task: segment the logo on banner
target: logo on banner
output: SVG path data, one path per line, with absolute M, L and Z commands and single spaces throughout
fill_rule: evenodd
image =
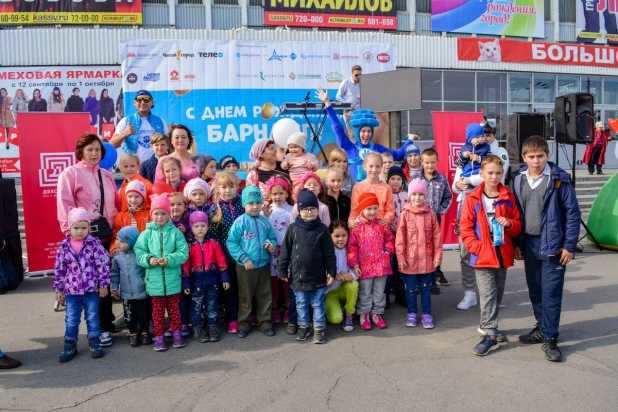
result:
M 174 53 L 163 53 L 163 57 L 170 58 L 176 58 L 176 60 L 181 60 L 182 57 L 187 58 L 191 57 L 192 58 L 196 56 L 192 53 L 182 53 L 182 50 L 179 50 Z
M 302 54 L 299 56 L 303 59 L 307 59 L 316 58 L 321 59 L 330 58 L 331 56 L 327 54 L 312 54 L 308 55 Z
M 136 57 L 136 54 L 134 52 L 130 52 L 128 53 L 127 54 L 127 58 L 132 58 Z
M 449 170 L 454 172 L 457 168 L 457 160 L 461 151 L 461 147 L 465 144 L 461 142 L 449 142 Z
M 264 72 L 260 71 L 259 73 L 259 77 L 260 77 L 262 81 L 266 81 L 267 78 L 283 78 L 286 76 L 282 74 L 265 74 Z
M 170 76 L 169 81 L 178 81 L 179 79 L 179 75 L 178 71 L 174 70 L 170 72 Z
M 223 53 L 221 52 L 198 52 L 198 56 L 204 58 L 221 58 L 223 57 Z
M 340 73 L 336 72 L 331 72 L 326 75 L 326 78 L 327 82 L 332 83 L 339 83 L 343 81 L 343 77 Z
M 317 74 L 297 74 L 293 72 L 288 76 L 293 80 L 298 79 L 321 79 L 321 75 Z
M 155 58 L 158 57 L 158 54 L 154 53 L 140 53 L 128 52 L 127 54 L 127 58 L 149 59 Z
M 160 80 L 160 73 L 148 73 L 143 77 L 143 81 L 147 81 L 156 82 Z
M 255 53 L 242 53 L 238 52 L 235 54 L 237 58 L 246 57 L 250 58 L 255 57 L 261 57 L 261 54 Z
M 134 73 L 128 73 L 126 77 L 128 83 L 133 84 L 135 84 L 138 80 L 138 78 L 136 74 Z
M 376 58 L 378 62 L 382 63 L 386 63 L 390 61 L 390 55 L 386 53 L 379 53 Z
M 373 60 L 373 56 L 372 53 L 368 52 L 365 52 L 363 55 L 363 60 L 366 61 L 371 61 Z
M 333 53 L 333 57 L 332 55 L 333 60 L 357 60 L 358 58 L 358 56 L 352 56 L 342 55 L 339 53 Z
M 273 51 L 272 55 L 268 60 L 268 61 L 272 61 L 274 60 L 279 61 L 283 61 L 284 58 L 291 57 L 287 55 L 278 55 L 275 48 Z M 296 56 L 295 57 L 296 59 Z
M 67 168 L 76 162 L 74 152 L 56 152 L 52 153 L 40 153 L 39 185 L 41 187 L 56 187 L 58 182 L 59 175 Z
M 192 74 L 188 74 L 184 76 L 184 79 L 188 80 L 192 80 L 196 78 L 196 75 Z

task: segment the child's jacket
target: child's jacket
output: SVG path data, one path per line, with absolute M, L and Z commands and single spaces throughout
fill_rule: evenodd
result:
M 388 275 L 392 274 L 390 262 L 390 257 L 394 252 L 394 236 L 388 227 L 381 226 L 378 222 L 377 218 L 369 222 L 362 218 L 358 220 L 358 226 L 351 230 L 347 248 L 347 253 L 348 265 L 352 268 L 359 266 L 361 273 L 359 280 Z
M 72 250 L 70 244 L 70 237 L 68 234 L 65 239 L 59 243 L 56 254 L 53 289 L 68 296 L 76 296 L 91 292 L 97 292 L 101 288 L 107 288 L 110 283 L 109 266 L 110 268 L 110 257 L 100 241 L 89 234 L 85 239 L 81 251 L 76 255 Z
M 236 219 L 229 231 L 226 244 L 232 258 L 240 265 L 244 265 L 248 260 L 252 261 L 255 268 L 259 268 L 269 264 L 270 258 L 270 254 L 264 245 L 267 240 L 273 245 L 277 246 L 277 239 L 273 228 L 268 219 L 261 215 L 254 217 L 246 213 Z
M 501 266 L 493 243 L 493 239 L 482 202 L 484 183 L 481 183 L 475 190 L 467 194 L 462 209 L 460 223 L 460 231 L 462 240 L 467 249 L 471 253 L 470 266 L 481 268 L 500 268 Z M 499 188 L 500 194 L 494 205 L 496 217 L 506 217 L 510 222 L 512 227 L 504 228 L 504 236 L 505 244 L 498 246 L 502 257 L 504 268 L 508 268 L 514 265 L 514 251 L 513 238 L 517 237 L 522 229 L 521 216 L 514 197 L 505 186 L 500 183 Z
M 113 231 L 111 241 L 110 253 L 113 253 L 116 249 L 116 243 L 117 233 L 123 228 L 131 225 L 131 214 L 128 210 L 124 210 L 117 214 L 114 220 Z M 147 223 L 151 221 L 150 210 L 143 208 L 142 209 L 133 213 L 137 225 L 136 227 L 141 234 L 146 228 Z
M 112 259 L 111 278 L 111 289 L 116 290 L 120 289 L 122 300 L 128 300 L 141 299 L 147 297 L 146 288 L 144 283 L 145 269 L 141 267 L 137 264 L 137 257 L 133 249 L 125 252 L 121 251 Z
M 404 208 L 399 220 L 396 237 L 396 253 L 398 263 L 405 262 L 407 267 L 398 270 L 404 274 L 422 274 L 431 273 L 436 270 L 433 261 L 436 259 L 442 259 L 443 251 L 440 228 L 435 214 L 428 205 L 417 207 L 409 203 Z
M 188 289 L 203 288 L 217 284 L 221 281 L 225 283 L 231 281 L 228 271 L 225 256 L 221 246 L 210 233 L 206 235 L 203 244 L 196 240 L 192 241 L 189 247 L 189 257 L 186 262 L 182 265 L 182 289 Z
M 145 231 L 141 233 L 134 247 L 138 265 L 146 269 L 146 289 L 149 296 L 170 296 L 181 292 L 181 265 L 188 259 L 188 247 L 182 232 L 172 224 L 170 219 L 163 228 L 153 222 L 148 223 Z M 165 257 L 169 263 L 166 267 L 156 266 L 150 266 L 149 260 L 151 257 L 160 258 Z

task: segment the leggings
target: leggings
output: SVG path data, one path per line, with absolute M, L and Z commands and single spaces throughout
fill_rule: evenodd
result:
M 163 336 L 165 332 L 165 311 L 167 310 L 170 320 L 170 330 L 175 331 L 181 331 L 180 300 L 180 293 L 169 296 L 152 296 L 154 332 L 155 336 Z

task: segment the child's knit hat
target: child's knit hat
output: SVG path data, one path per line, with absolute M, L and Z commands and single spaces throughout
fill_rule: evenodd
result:
M 261 163 L 260 158 L 266 147 L 269 142 L 273 141 L 269 139 L 259 139 L 254 142 L 251 148 L 249 153 L 249 157 L 255 162 L 254 165 L 256 168 L 260 166 Z
M 161 209 L 165 210 L 169 214 L 171 214 L 170 209 L 170 193 L 163 193 L 161 194 L 155 194 L 151 196 L 151 206 L 150 210 L 151 216 L 156 209 Z
M 233 156 L 229 155 L 222 157 L 219 163 L 221 171 L 222 170 L 224 170 L 226 166 L 230 164 L 235 164 L 237 168 L 238 166 L 239 168 L 239 162 Z
M 357 211 L 359 214 L 368 207 L 373 206 L 379 206 L 379 201 L 377 195 L 371 192 L 365 192 L 360 195 L 359 198 L 357 207 Z
M 300 211 L 306 208 L 310 208 L 311 207 L 315 208 L 319 208 L 318 200 L 314 193 L 308 189 L 304 188 L 299 191 L 297 199 L 298 210 Z
M 420 155 L 421 153 L 420 148 L 413 143 L 412 143 L 405 148 L 405 155 L 406 157 L 411 154 L 416 154 Z
M 190 214 L 190 227 L 192 228 L 194 224 L 199 223 L 204 223 L 208 226 L 208 217 L 206 213 L 201 211 L 196 211 Z
M 136 179 L 128 183 L 125 189 L 125 195 L 127 195 L 131 192 L 133 192 L 138 193 L 145 201 L 146 199 L 146 188 L 143 182 L 140 181 Z
M 201 177 L 204 170 L 207 167 L 210 162 L 215 161 L 216 164 L 216 159 L 212 156 L 207 154 L 202 154 L 204 155 L 197 155 L 192 158 L 193 163 L 195 164 L 196 168 L 198 171 L 199 177 Z
M 391 166 L 387 174 L 387 184 L 388 182 L 392 176 L 398 176 L 402 178 L 402 181 L 405 185 L 406 179 L 406 177 L 402 168 L 398 166 Z
M 426 182 L 422 179 L 416 178 L 418 179 L 413 179 L 409 184 L 408 193 L 410 197 L 413 193 L 421 193 L 426 196 L 427 192 L 427 187 Z
M 196 190 L 201 190 L 205 192 L 207 198 L 211 198 L 211 189 L 208 183 L 202 179 L 198 177 L 193 179 L 186 183 L 183 193 L 186 198 L 189 199 L 192 192 Z
M 126 226 L 119 230 L 117 237 L 121 239 L 126 243 L 132 248 L 133 248 L 139 236 L 139 232 L 137 228 L 132 226 Z
M 260 189 L 256 186 L 251 185 L 242 190 L 242 206 L 245 207 L 248 203 L 255 202 L 263 203 L 263 198 Z
M 89 214 L 88 214 L 87 210 L 82 207 L 77 207 L 79 208 L 70 208 L 69 210 L 67 219 L 69 228 L 71 228 L 73 224 L 79 221 L 83 221 L 90 222 Z
M 306 150 L 306 134 L 302 132 L 295 132 L 289 137 L 287 141 L 287 145 L 294 144 L 300 147 L 304 150 Z
M 303 175 L 299 181 L 300 183 L 300 187 L 303 188 L 305 184 L 308 179 L 312 178 L 316 179 L 318 183 L 320 188 L 320 192 L 324 191 L 320 177 L 316 174 L 314 172 L 308 171 Z

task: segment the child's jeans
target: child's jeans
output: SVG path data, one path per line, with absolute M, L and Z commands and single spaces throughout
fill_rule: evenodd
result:
M 412 275 L 401 275 L 406 289 L 407 313 L 414 313 L 418 314 L 417 303 L 417 293 L 420 289 L 421 295 L 421 306 L 422 314 L 431 314 L 431 297 L 430 288 L 432 276 L 435 272 L 431 273 Z
M 154 332 L 155 336 L 163 336 L 165 332 L 165 311 L 167 310 L 170 320 L 170 331 L 181 331 L 180 299 L 181 295 L 178 293 L 170 296 L 153 296 L 152 299 Z
M 363 315 L 367 313 L 378 314 L 383 315 L 386 304 L 386 296 L 384 292 L 386 284 L 387 276 L 380 276 L 377 277 L 359 280 L 359 293 L 356 308 L 356 313 L 359 315 Z
M 355 280 L 348 282 L 343 282 L 340 288 L 330 290 L 325 296 L 324 302 L 327 321 L 334 324 L 340 324 L 343 320 L 343 314 L 341 309 L 341 305 L 343 302 L 345 311 L 350 314 L 354 313 L 358 295 L 359 283 Z
M 77 341 L 79 332 L 79 327 L 81 320 L 81 314 L 84 310 L 84 317 L 86 322 L 88 334 L 88 339 L 93 338 L 97 338 L 101 336 L 101 332 L 99 316 L 99 300 L 100 302 L 99 292 L 89 292 L 82 295 L 70 296 L 66 295 L 66 311 L 65 322 L 66 326 L 65 337 L 66 340 L 73 340 Z
M 504 293 L 507 269 L 483 268 L 475 268 L 477 284 L 479 289 L 480 309 L 481 314 L 480 323 L 480 327 L 490 336 L 496 336 L 498 325 L 499 307 Z
M 152 307 L 151 301 L 149 297 L 147 297 L 140 299 L 122 300 L 125 320 L 131 334 L 135 334 L 139 332 L 148 332 L 150 327 L 150 321 L 152 317 L 151 313 Z
M 191 299 L 191 308 L 190 310 L 191 322 L 194 328 L 201 326 L 201 319 L 202 307 L 206 308 L 207 325 L 218 325 L 218 301 L 219 289 L 218 284 L 214 285 L 207 286 L 204 288 L 192 288 L 190 297 Z
M 325 288 L 321 288 L 313 291 L 300 291 L 294 290 L 294 294 L 296 299 L 296 307 L 298 314 L 298 326 L 309 326 L 309 305 L 311 305 L 313 312 L 313 323 L 314 329 L 324 329 L 326 325 L 325 298 Z

